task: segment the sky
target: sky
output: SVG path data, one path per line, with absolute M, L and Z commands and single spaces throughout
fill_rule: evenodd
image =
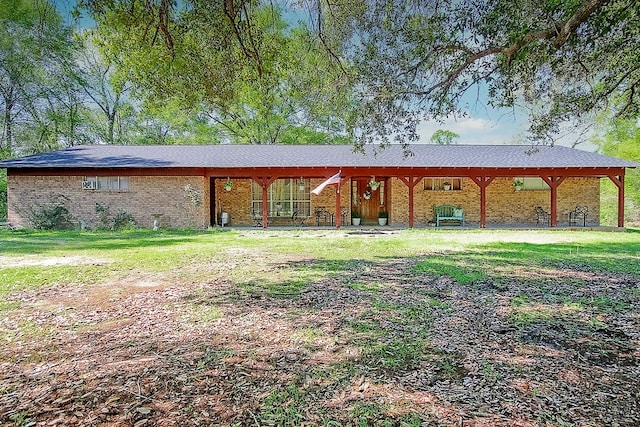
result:
M 502 111 L 493 109 L 484 114 L 471 112 L 467 117 L 450 117 L 442 123 L 436 122 L 422 122 L 418 128 L 418 132 L 421 141 L 428 142 L 435 131 L 442 129 L 452 131 L 460 136 L 455 141 L 460 144 L 518 144 L 526 141 L 526 119 L 518 116 L 512 111 Z
M 443 129 L 452 131 L 459 135 L 455 142 L 459 144 L 491 144 L 512 145 L 525 144 L 529 143 L 527 137 L 527 118 L 525 114 L 506 109 L 492 109 L 488 107 L 487 114 L 471 113 L 467 117 L 449 118 L 442 123 L 434 122 L 422 122 L 418 128 L 421 143 L 427 143 L 436 130 Z M 597 152 L 598 147 L 582 137 L 580 143 L 576 145 L 577 136 L 575 132 L 567 131 L 566 133 L 557 137 L 553 144 L 570 147 L 585 151 Z

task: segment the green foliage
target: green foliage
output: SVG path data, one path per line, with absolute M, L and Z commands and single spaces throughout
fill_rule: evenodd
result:
M 563 124 L 590 124 L 594 114 L 611 106 L 624 117 L 636 118 L 640 102 L 635 95 L 640 87 L 638 64 L 640 48 L 640 3 L 627 0 L 618 0 L 607 2 L 565 1 L 501 0 L 486 2 L 463 0 L 452 2 L 370 2 L 352 1 L 324 4 L 319 17 L 324 38 L 334 37 L 348 63 L 355 69 L 356 86 L 363 95 L 358 124 L 363 142 L 392 141 L 399 137 L 408 143 L 417 138 L 416 125 L 423 119 L 440 119 L 467 112 L 474 103 L 470 98 L 475 96 L 476 103 L 504 107 L 525 105 L 529 111 L 531 136 L 544 141 L 552 140 Z
M 187 184 L 184 188 L 184 196 L 190 203 L 192 205 L 195 207 L 199 206 L 201 203 L 202 196 L 194 187 L 189 184 Z
M 608 116 L 603 116 L 598 123 L 599 131 L 593 138 L 593 142 L 598 146 L 600 151 L 604 154 L 640 163 L 640 131 L 637 120 L 609 120 Z M 640 169 L 626 169 L 625 182 L 625 223 L 630 224 L 640 224 Z M 601 224 L 617 225 L 617 187 L 607 179 L 603 179 L 601 187 Z
M 454 144 L 456 139 L 460 137 L 458 134 L 452 131 L 440 129 L 434 132 L 429 141 L 433 144 L 445 145 L 449 145 Z
M 86 30 L 74 37 L 50 0 L 0 0 L 0 122 L 3 128 L 0 150 L 10 155 L 38 152 L 81 143 L 190 144 L 230 142 L 260 144 L 367 143 L 411 142 L 417 139 L 416 125 L 425 119 L 442 119 L 467 108 L 469 90 L 479 84 L 493 106 L 527 105 L 531 114 L 531 135 L 550 140 L 563 121 L 586 118 L 610 105 L 623 117 L 637 117 L 638 64 L 640 6 L 628 0 L 605 2 L 554 1 L 434 2 L 419 3 L 354 0 L 300 4 L 260 1 L 211 2 L 203 0 L 151 2 L 98 0 L 79 0 L 75 17 L 86 7 L 98 23 L 96 30 Z M 442 129 L 431 137 L 433 143 L 452 144 L 458 135 Z
M 111 223 L 110 230 L 115 231 L 131 228 L 136 228 L 136 223 L 134 217 L 129 213 L 123 209 L 119 209 L 113 217 Z
M 99 217 L 100 223 L 100 228 L 106 230 L 117 231 L 125 229 L 131 229 L 136 227 L 136 222 L 134 217 L 126 211 L 119 208 L 115 215 L 110 216 L 110 208 L 107 206 L 96 202 L 95 210 Z
M 192 0 L 189 8 L 169 3 L 168 9 L 150 3 L 140 7 L 132 7 L 132 2 L 115 3 L 94 1 L 85 3 L 91 7 L 99 24 L 97 32 L 100 47 L 106 57 L 115 58 L 118 65 L 114 81 L 134 81 L 139 95 L 143 98 L 153 126 L 163 126 L 162 133 L 148 134 L 147 139 L 169 142 L 196 137 L 196 142 L 227 141 L 239 143 L 272 144 L 347 142 L 348 118 L 353 108 L 349 98 L 349 85 L 319 41 L 301 24 L 285 22 L 280 5 L 264 2 L 238 2 L 231 11 L 228 4 Z M 166 20 L 150 37 L 149 22 L 154 22 L 157 15 Z
M 73 47 L 71 30 L 63 24 L 52 3 L 46 0 L 0 0 L 0 85 L 0 122 L 2 126 L 0 137 L 0 151 L 8 155 L 41 151 L 59 147 L 60 143 L 73 143 L 78 122 L 78 110 L 81 106 L 72 75 L 73 64 L 71 51 Z
M 31 206 L 28 214 L 29 220 L 33 228 L 40 230 L 66 230 L 74 228 L 74 221 L 73 217 L 65 206 L 67 199 L 65 196 L 59 195 L 61 196 L 54 197 L 47 205 L 37 205 Z

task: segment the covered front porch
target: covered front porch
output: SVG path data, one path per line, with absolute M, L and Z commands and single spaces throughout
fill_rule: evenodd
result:
M 408 228 L 433 226 L 437 224 L 433 208 L 443 205 L 455 206 L 465 213 L 464 227 L 483 228 L 496 226 L 578 227 L 594 227 L 599 225 L 599 179 L 609 179 L 618 187 L 617 226 L 624 227 L 624 168 L 570 169 L 511 168 L 507 171 L 498 169 L 442 168 L 341 168 L 337 171 L 326 168 L 296 168 L 276 170 L 270 167 L 269 174 L 246 176 L 241 169 L 223 171 L 224 177 L 211 175 L 212 200 L 212 225 L 219 225 L 222 212 L 236 211 L 231 214 L 230 224 L 264 227 L 287 226 L 346 227 L 358 220 L 362 226 L 377 226 L 379 217 L 384 217 L 388 225 Z M 226 191 L 226 182 L 236 183 L 234 190 Z M 311 191 L 325 183 L 324 189 L 316 194 Z M 326 183 L 333 177 L 334 182 Z

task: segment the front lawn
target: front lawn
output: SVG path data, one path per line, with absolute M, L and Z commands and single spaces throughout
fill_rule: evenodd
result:
M 319 425 L 336 426 L 399 425 L 491 426 L 640 425 L 640 315 L 640 232 L 608 233 L 547 230 L 432 230 L 374 231 L 332 230 L 169 232 L 132 231 L 124 233 L 0 231 L 0 425 L 29 425 L 42 422 L 63 425 Z

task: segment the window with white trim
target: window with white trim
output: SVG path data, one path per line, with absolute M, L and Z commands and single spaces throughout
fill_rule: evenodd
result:
M 310 183 L 309 179 L 301 179 L 286 178 L 275 180 L 267 190 L 268 216 L 273 217 L 291 217 L 294 211 L 298 210 L 298 216 L 310 216 L 311 201 L 310 190 Z M 252 180 L 252 211 L 258 213 L 262 212 L 262 187 L 256 182 Z
M 112 176 L 104 177 L 96 176 L 94 177 L 84 177 L 83 182 L 82 188 L 86 189 L 99 190 L 124 191 L 129 191 L 129 177 Z

